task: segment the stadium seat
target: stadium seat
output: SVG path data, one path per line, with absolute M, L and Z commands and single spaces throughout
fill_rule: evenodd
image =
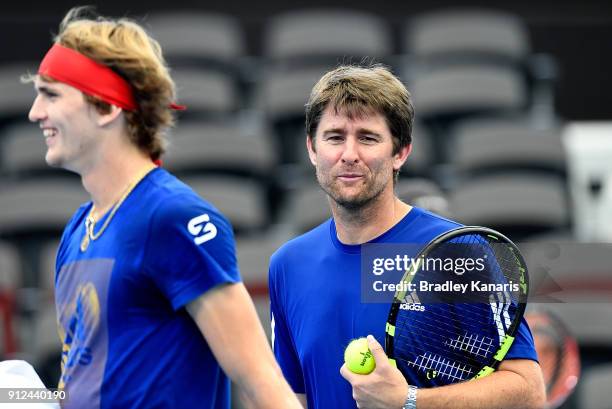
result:
M 506 67 L 496 67 L 484 66 L 439 66 L 423 72 L 413 78 L 409 84 L 409 88 L 413 95 L 418 112 L 422 119 L 435 119 L 439 117 L 458 117 L 477 114 L 504 114 L 520 112 L 526 110 L 528 102 L 528 96 L 524 79 L 515 71 Z
M 418 121 L 413 124 L 412 137 L 412 149 L 411 153 L 402 167 L 400 177 L 403 175 L 410 177 L 417 176 L 430 176 L 437 157 L 435 150 L 434 142 L 431 134 L 424 124 Z
M 465 173 L 479 173 L 500 170 L 526 170 L 554 172 L 564 176 L 566 172 L 566 162 L 565 151 L 562 143 L 560 130 L 556 128 L 540 129 L 533 126 L 527 119 L 513 119 L 515 120 L 483 119 L 462 121 L 452 128 L 452 153 L 449 157 L 458 171 Z
M 282 223 L 292 226 L 295 233 L 303 233 L 315 227 L 327 219 L 331 216 L 329 205 L 326 195 L 317 183 L 313 182 L 306 182 L 290 193 L 287 205 L 281 218 Z
M 514 240 L 521 236 L 569 227 L 570 220 L 567 193 L 563 182 L 559 177 L 527 173 L 523 174 L 505 173 L 485 176 L 467 180 L 455 187 L 450 194 L 450 209 L 457 221 L 470 225 L 482 225 L 500 229 L 502 233 L 514 232 Z
M 238 20 L 228 14 L 224 14 L 191 10 L 193 11 L 170 12 L 160 12 L 149 15 L 146 20 L 146 24 L 150 27 L 152 35 L 160 44 L 164 52 L 165 57 L 173 64 L 182 62 L 208 65 L 221 64 L 232 65 L 237 63 L 239 58 L 246 54 L 246 46 L 244 34 Z
M 475 65 L 504 66 L 515 70 L 522 75 L 530 86 L 530 94 L 532 101 L 532 115 L 554 115 L 554 84 L 558 76 L 558 68 L 555 60 L 551 55 L 532 52 L 530 36 L 526 22 L 518 15 L 497 9 L 462 7 L 433 10 L 411 17 L 405 23 L 402 37 L 403 51 L 419 63 L 431 66 L 458 65 Z M 536 118 L 541 123 L 552 123 L 553 118 Z
M 156 12 L 146 18 L 146 24 L 150 27 L 152 35 L 158 40 L 171 67 L 172 75 L 178 86 L 179 102 L 188 106 L 188 110 L 181 113 L 182 117 L 195 115 L 225 113 L 229 111 L 233 112 L 244 107 L 248 98 L 250 78 L 257 69 L 246 56 L 247 50 L 246 38 L 239 20 L 229 14 L 191 10 L 171 12 Z
M 14 289 L 20 285 L 20 277 L 21 270 L 19 258 L 19 255 L 16 248 L 11 244 L 0 240 L 0 289 Z
M 176 84 L 179 103 L 188 107 L 183 116 L 198 116 L 214 118 L 220 117 L 225 118 L 236 113 L 240 107 L 240 103 L 236 86 L 233 78 L 225 73 L 214 70 L 191 67 L 178 67 L 173 70 L 172 74 Z
M 10 64 L 0 65 L 0 88 L 2 91 L 0 94 L 0 125 L 14 119 L 21 118 L 27 118 L 27 114 L 34 100 L 36 95 L 32 84 L 23 84 L 20 80 L 23 75 L 37 72 L 38 63 L 30 62 L 16 62 Z
M 604 347 L 608 349 L 609 356 L 612 357 L 612 350 L 609 345 L 612 345 L 612 304 L 610 304 L 611 297 L 601 298 L 597 299 L 587 291 L 583 291 L 582 295 L 578 295 L 573 298 L 568 295 L 564 297 L 566 301 L 565 303 L 551 303 L 547 305 L 549 309 L 558 315 L 562 316 L 569 329 L 576 337 L 581 346 L 585 348 L 590 347 Z
M 51 169 L 45 162 L 46 145 L 41 131 L 38 125 L 23 121 L 19 121 L 8 126 L 0 131 L 0 168 L 2 173 L 11 175 L 26 174 L 32 172 L 47 172 Z
M 40 251 L 40 264 L 38 282 L 39 287 L 44 291 L 50 292 L 54 291 L 54 287 L 56 260 L 57 251 L 59 246 L 59 240 L 50 240 L 42 245 Z
M 55 259 L 59 240 L 55 239 L 40 243 L 38 270 L 38 274 L 35 286 L 21 290 L 21 295 L 31 299 L 24 309 L 29 314 L 21 321 L 20 331 L 22 335 L 24 352 L 31 357 L 41 377 L 49 384 L 57 384 L 61 363 L 61 342 L 58 333 L 56 310 L 54 300 Z
M 270 256 L 282 245 L 292 237 L 282 230 L 272 228 L 261 233 L 247 236 L 238 237 L 236 241 L 238 266 L 243 280 L 249 289 L 253 289 L 252 293 L 260 295 L 267 295 L 268 268 Z
M 41 178 L 30 180 L 25 180 L 18 183 L 10 183 L 3 185 L 0 191 L 0 234 L 8 234 L 44 231 L 61 231 L 78 207 L 88 200 L 88 196 L 78 180 L 65 178 Z
M 383 57 L 389 56 L 392 52 L 390 30 L 388 23 L 378 16 L 364 12 L 347 9 L 312 9 L 290 11 L 274 16 L 267 23 L 263 46 L 263 56 L 272 61 L 289 63 L 295 60 L 299 65 L 310 64 L 336 64 L 343 61 L 359 61 L 363 57 L 375 57 L 379 60 Z
M 576 295 L 586 294 L 585 299 L 589 297 L 595 297 L 599 295 L 612 297 L 612 244 L 606 243 L 587 243 L 565 240 L 557 240 L 551 234 L 537 238 L 531 238 L 520 246 L 532 276 L 536 282 L 545 279 L 544 275 L 555 282 L 555 286 L 559 286 L 563 290 L 557 295 L 560 297 L 566 294 L 574 299 Z
M 196 170 L 203 170 L 210 169 L 214 170 L 239 171 L 262 175 L 268 174 L 275 164 L 276 158 L 272 135 L 263 134 L 243 127 L 238 121 L 227 121 L 219 122 L 194 120 L 192 121 L 183 121 L 175 128 L 171 130 L 170 145 L 163 158 L 165 167 L 173 171 Z
M 432 58 L 450 56 L 476 58 L 483 55 L 492 57 L 497 56 L 519 61 L 525 58 L 530 51 L 530 43 L 529 34 L 525 22 L 516 16 L 500 10 L 472 9 L 450 9 L 433 11 L 418 15 L 407 22 L 403 31 L 403 42 L 405 51 L 423 58 Z
M 34 316 L 31 330 L 32 354 L 36 363 L 42 365 L 51 355 L 56 357 L 56 364 L 61 363 L 61 353 L 62 343 L 59 337 L 58 332 L 57 317 L 53 295 L 52 293 L 41 293 L 39 308 Z M 58 366 L 55 371 L 59 370 Z
M 581 243 L 571 236 L 557 233 L 531 237 L 520 244 L 530 275 L 532 302 L 547 303 L 546 307 L 563 317 L 564 321 L 583 347 L 612 345 L 612 271 L 612 243 Z
M 448 198 L 437 184 L 431 180 L 422 178 L 401 178 L 397 183 L 395 187 L 397 197 L 408 204 L 413 205 L 446 217 L 450 217 L 450 212 Z
M 189 175 L 181 179 L 200 195 L 220 210 L 232 223 L 237 235 L 262 229 L 267 225 L 269 217 L 269 210 L 266 203 L 265 192 L 261 184 L 255 179 L 219 174 Z
M 305 109 L 304 106 L 313 87 L 325 72 L 325 68 L 306 68 L 302 69 L 290 70 L 281 69 L 269 71 L 264 78 L 258 93 L 258 104 L 273 122 L 285 119 L 291 119 L 296 117 L 303 118 Z
M 607 363 L 594 366 L 585 371 L 582 379 L 579 384 L 578 395 L 578 407 L 581 409 L 610 409 L 612 406 L 610 391 L 610 385 L 612 385 L 612 363 Z
M 270 124 L 277 137 L 281 163 L 298 163 L 305 147 L 304 142 L 305 132 L 304 128 L 305 112 L 304 106 L 313 87 L 327 69 L 323 68 L 304 68 L 295 70 L 279 69 L 272 69 L 268 70 L 260 83 L 256 92 L 256 107 Z
M 492 9 L 468 7 L 457 7 L 424 12 L 406 20 L 401 36 L 404 53 L 410 56 L 402 70 L 405 80 L 426 97 L 425 110 L 431 121 L 439 121 L 443 127 L 455 116 L 461 117 L 467 115 L 483 113 L 483 108 L 493 114 L 528 113 L 534 123 L 549 126 L 558 122 L 554 106 L 554 84 L 558 75 L 555 61 L 550 55 L 532 53 L 530 37 L 526 22 L 519 16 L 506 11 Z M 468 104 L 463 109 L 453 101 L 453 95 L 465 95 Z M 434 91 L 437 82 L 438 91 L 427 93 L 427 89 L 433 86 Z M 487 93 L 489 99 L 483 97 L 479 92 Z M 441 108 L 436 108 L 436 102 L 442 102 Z M 444 89 L 450 90 L 446 93 L 440 94 Z
M 237 237 L 236 243 L 237 249 L 237 258 L 238 264 L 242 278 L 253 300 L 260 321 L 269 341 L 271 336 L 270 315 L 270 305 L 268 283 L 268 275 L 269 261 L 271 256 L 279 247 L 293 237 L 286 230 L 284 226 L 277 226 L 259 234 L 241 237 Z

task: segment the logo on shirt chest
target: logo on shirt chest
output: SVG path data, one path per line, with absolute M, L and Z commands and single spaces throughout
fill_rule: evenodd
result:
M 217 229 L 215 225 L 210 222 L 210 218 L 208 214 L 203 214 L 192 219 L 188 223 L 188 229 L 189 233 L 196 237 L 194 239 L 195 244 L 198 245 L 213 239 L 217 234 Z

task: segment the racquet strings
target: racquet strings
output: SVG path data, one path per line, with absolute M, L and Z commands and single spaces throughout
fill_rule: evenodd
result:
M 406 277 L 405 281 L 411 281 L 417 290 L 407 293 L 403 301 L 406 306 L 413 304 L 412 309 L 399 309 L 395 325 L 394 356 L 400 370 L 405 374 L 415 372 L 422 382 L 438 385 L 452 383 L 472 378 L 485 366 L 489 365 L 508 333 L 516 327 L 515 321 L 520 320 L 517 307 L 522 301 L 519 292 L 507 285 L 503 291 L 480 291 L 480 285 L 520 283 L 520 267 L 513 246 L 487 235 L 470 233 L 454 237 L 448 242 L 440 243 L 428 251 L 414 277 Z M 438 260 L 460 266 L 461 260 L 482 258 L 483 271 L 473 269 L 456 275 L 457 268 L 448 272 Z M 447 281 L 468 286 L 466 291 L 450 291 L 420 290 L 422 283 L 443 285 Z M 479 283 L 478 292 L 471 287 L 473 281 Z

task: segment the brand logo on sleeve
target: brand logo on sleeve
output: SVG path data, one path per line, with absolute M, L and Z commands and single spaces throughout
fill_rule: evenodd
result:
M 199 245 L 213 239 L 217 234 L 217 229 L 215 225 L 210 222 L 210 218 L 208 214 L 203 214 L 192 219 L 188 223 L 188 229 L 189 233 L 196 237 L 194 239 L 195 244 Z

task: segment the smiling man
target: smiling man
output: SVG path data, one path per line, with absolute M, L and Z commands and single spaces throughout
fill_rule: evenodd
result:
M 379 343 L 371 337 L 369 345 L 376 359 L 376 369 L 369 375 L 352 374 L 343 364 L 343 351 L 352 339 L 371 334 L 378 340 L 383 340 L 389 304 L 361 303 L 361 245 L 367 243 L 427 243 L 439 234 L 455 228 L 459 224 L 400 201 L 393 192 L 399 170 L 411 152 L 411 134 L 414 114 L 410 95 L 401 82 L 383 66 L 342 66 L 325 74 L 314 87 L 306 107 L 306 144 L 319 184 L 327 195 L 333 217 L 311 231 L 287 243 L 272 256 L 269 274 L 274 352 L 286 378 L 302 402 L 311 409 L 338 408 L 382 409 L 419 408 L 534 408 L 543 405 L 544 389 L 531 335 L 525 321 L 521 325 L 515 341 L 498 371 L 485 378 L 465 383 L 419 390 L 420 385 L 409 385 L 398 370 L 390 366 Z
M 299 402 L 291 391 L 273 357 L 253 305 L 238 274 L 232 226 L 218 210 L 157 164 L 164 150 L 163 132 L 173 124 L 174 85 L 157 44 L 138 24 L 126 19 L 116 20 L 88 15 L 87 10 L 79 8 L 69 11 L 54 42 L 33 79 L 37 94 L 29 114 L 30 120 L 39 124 L 47 144 L 46 163 L 78 173 L 92 200 L 78 209 L 63 232 L 56 260 L 55 293 L 62 347 L 62 371 L 59 387 L 67 391 L 68 400 L 62 403 L 64 408 L 230 408 L 229 378 L 235 381 L 250 408 L 300 408 Z

